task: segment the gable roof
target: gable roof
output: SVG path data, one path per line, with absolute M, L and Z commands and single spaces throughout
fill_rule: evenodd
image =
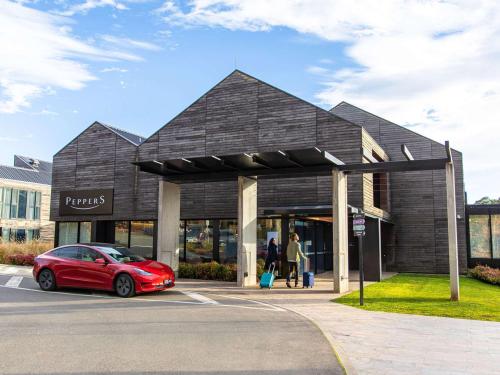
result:
M 386 123 L 394 125 L 418 136 L 440 145 L 445 146 L 440 142 L 436 141 L 428 137 L 414 131 L 404 126 L 395 123 L 356 106 L 344 101 L 331 108 L 330 112 L 341 118 L 364 127 L 379 144 L 381 143 L 380 136 L 380 124 Z M 377 120 L 378 134 L 374 134 L 373 125 L 373 122 L 370 127 L 370 120 Z M 453 149 L 455 151 L 460 152 L 459 150 Z
M 320 107 L 318 105 L 311 103 L 306 100 L 301 98 L 286 91 L 251 75 L 238 69 L 234 69 L 231 73 L 226 76 L 201 95 L 189 105 L 185 107 L 185 108 L 157 130 L 146 139 L 143 140 L 143 143 L 152 138 L 156 135 L 164 128 L 174 121 L 186 111 L 194 105 L 201 99 L 207 95 L 216 88 L 224 82 L 229 79 L 233 76 L 238 74 L 248 78 L 252 79 L 261 84 L 266 85 L 271 88 L 291 97 L 295 98 L 301 102 L 311 106 L 322 112 L 331 116 L 340 118 L 345 121 L 347 121 L 350 125 L 361 128 L 362 126 L 340 116 L 338 116 L 334 113 L 330 111 Z
M 105 124 L 101 122 L 95 122 L 107 128 L 121 137 L 136 146 L 140 145 L 140 144 L 147 138 L 115 127 Z
M 70 144 L 73 142 L 92 126 L 96 125 L 101 126 L 112 132 L 128 142 L 132 144 L 137 147 L 146 140 L 146 137 L 135 134 L 98 121 L 94 121 L 94 122 L 82 131 L 75 137 L 53 155 L 56 155 L 66 148 Z
M 38 159 L 33 157 L 29 157 L 20 155 L 14 155 L 14 166 L 17 167 L 26 168 L 40 171 L 44 172 L 51 173 L 52 169 L 52 163 Z
M 0 179 L 5 179 L 24 182 L 34 183 L 47 185 L 51 185 L 52 175 L 52 169 L 48 170 L 39 170 L 31 168 L 27 168 L 15 166 L 10 166 L 0 165 Z M 46 163 L 50 164 L 51 167 L 51 163 Z

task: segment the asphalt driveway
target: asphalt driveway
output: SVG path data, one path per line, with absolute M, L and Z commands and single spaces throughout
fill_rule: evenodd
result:
M 129 299 L 121 299 L 108 294 L 67 290 L 60 292 L 41 292 L 31 278 L 13 279 L 11 275 L 0 275 L 0 374 L 6 374 L 242 374 L 343 374 L 342 370 L 329 343 L 315 325 L 299 315 L 264 303 L 216 295 L 207 296 L 193 291 L 184 293 L 175 290 Z

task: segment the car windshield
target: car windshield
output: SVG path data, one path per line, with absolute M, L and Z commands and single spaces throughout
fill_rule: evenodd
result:
M 97 246 L 97 249 L 105 253 L 111 257 L 118 262 L 122 263 L 135 262 L 142 262 L 146 260 L 146 259 L 138 255 L 134 254 L 128 249 L 124 247 L 111 247 Z

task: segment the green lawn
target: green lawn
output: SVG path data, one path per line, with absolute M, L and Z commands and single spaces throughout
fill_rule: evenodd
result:
M 364 306 L 359 306 L 359 291 L 354 292 L 335 300 L 335 302 L 368 310 L 410 314 L 427 315 L 493 321 L 500 321 L 500 287 L 484 283 L 477 280 L 465 277 L 460 277 L 460 302 L 453 302 L 449 301 L 449 276 L 438 275 L 399 274 L 389 279 L 364 287 Z

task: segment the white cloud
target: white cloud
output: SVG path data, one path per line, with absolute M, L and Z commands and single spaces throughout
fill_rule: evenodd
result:
M 128 72 L 128 70 L 123 68 L 115 67 L 111 67 L 109 68 L 105 68 L 100 71 L 101 73 L 116 72 L 120 73 L 124 73 Z
M 134 49 L 140 49 L 152 51 L 158 51 L 162 48 L 150 42 L 141 41 L 128 38 L 123 38 L 110 35 L 101 35 L 101 39 L 110 44 L 120 47 Z
M 106 7 L 110 7 L 119 10 L 128 10 L 127 6 L 121 2 L 118 2 L 114 0 L 87 0 L 81 3 L 71 5 L 66 9 L 62 11 L 54 11 L 54 13 L 65 16 L 72 16 L 78 13 L 86 14 L 89 11 L 96 8 Z
M 316 96 L 324 105 L 333 105 L 345 100 L 395 122 L 410 126 L 414 130 L 442 142 L 448 138 L 454 147 L 464 152 L 467 188 L 472 200 L 484 195 L 497 196 L 500 179 L 500 163 L 486 151 L 499 149 L 500 93 L 500 2 L 493 0 L 405 0 L 382 1 L 320 0 L 193 0 L 183 10 L 172 1 L 166 1 L 159 11 L 170 25 L 221 27 L 232 30 L 267 31 L 277 27 L 285 27 L 329 41 L 346 43 L 347 47 L 344 52 L 352 66 L 329 72 L 323 67 L 306 67 L 311 73 L 319 74 L 324 86 Z
M 30 101 L 38 96 L 53 94 L 56 89 L 78 90 L 84 87 L 88 82 L 97 79 L 82 60 L 117 61 L 141 61 L 141 57 L 131 53 L 121 51 L 116 48 L 98 48 L 71 35 L 71 30 L 68 26 L 69 20 L 65 17 L 57 16 L 33 9 L 8 1 L 0 0 L 0 113 L 15 113 L 30 105 Z

